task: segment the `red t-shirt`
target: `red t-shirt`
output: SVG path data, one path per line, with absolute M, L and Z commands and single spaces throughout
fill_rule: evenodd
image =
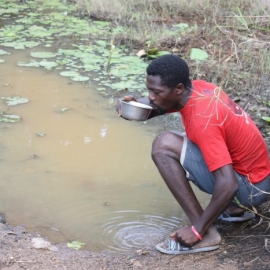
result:
M 251 183 L 258 183 L 270 174 L 270 163 L 266 144 L 260 132 L 250 117 L 219 88 L 215 85 L 204 81 L 196 80 L 192 82 L 193 86 L 193 90 L 190 98 L 184 108 L 180 111 L 185 128 L 187 137 L 199 147 L 211 172 L 225 165 L 232 164 L 235 171 L 243 175 L 247 176 Z

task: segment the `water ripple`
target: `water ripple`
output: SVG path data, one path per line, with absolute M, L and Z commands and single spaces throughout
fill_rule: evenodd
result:
M 177 217 L 166 217 L 159 215 L 145 215 L 141 213 L 138 213 L 134 221 L 127 221 L 127 217 L 121 212 L 116 211 L 113 213 L 117 216 L 110 218 L 110 221 L 102 225 L 101 228 L 102 234 L 105 238 L 110 239 L 110 243 L 107 247 L 109 250 L 121 252 L 127 251 L 131 249 L 153 248 L 156 244 L 163 240 L 173 231 L 180 226 L 180 224 L 184 221 Z M 129 211 L 125 211 L 127 213 L 131 213 Z

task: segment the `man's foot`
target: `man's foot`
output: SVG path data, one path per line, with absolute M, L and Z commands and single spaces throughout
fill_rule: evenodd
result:
M 221 220 L 229 222 L 242 222 L 250 220 L 254 218 L 255 216 L 255 214 L 251 212 L 249 212 L 242 208 L 233 206 L 234 205 L 230 205 L 218 218 L 218 220 Z
M 218 218 L 218 220 L 220 220 L 230 222 L 242 222 L 250 220 L 254 218 L 255 218 L 255 214 L 251 212 L 246 211 L 246 212 L 241 213 L 240 215 L 236 215 L 232 216 L 230 215 L 226 212 L 222 213 Z
M 174 255 L 192 253 L 201 252 L 212 251 L 218 249 L 221 238 L 219 234 L 213 226 L 211 226 L 203 237 L 203 239 L 198 243 L 192 247 L 188 247 L 184 246 L 177 242 L 176 242 L 170 238 L 168 239 L 163 243 L 158 244 L 156 247 L 157 250 L 163 253 L 168 254 Z
M 245 209 L 238 207 L 237 207 L 230 205 L 225 211 L 226 213 L 232 217 L 237 216 L 239 216 L 245 212 Z

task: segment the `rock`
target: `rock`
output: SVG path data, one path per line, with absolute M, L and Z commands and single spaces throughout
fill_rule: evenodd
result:
M 32 241 L 31 241 L 33 244 L 34 248 L 39 249 L 46 249 L 50 250 L 54 252 L 58 252 L 58 248 L 55 246 L 54 246 L 50 243 L 46 241 L 41 238 L 32 238 Z
M 5 216 L 2 214 L 0 214 L 0 223 L 5 224 L 6 224 Z
M 137 259 L 133 264 L 133 266 L 141 268 L 142 266 L 142 265 Z

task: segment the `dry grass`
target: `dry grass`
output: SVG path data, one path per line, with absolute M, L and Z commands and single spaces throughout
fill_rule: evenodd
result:
M 191 0 L 187 1 L 181 0 L 113 0 L 109 2 L 105 0 L 72 0 L 76 2 L 78 13 L 82 16 L 86 16 L 97 19 L 111 21 L 114 27 L 120 26 L 125 30 L 121 33 L 111 33 L 116 46 L 124 43 L 140 49 L 147 49 L 156 47 L 162 50 L 168 50 L 172 53 L 178 54 L 189 62 L 193 79 L 198 78 L 213 82 L 224 88 L 230 94 L 241 97 L 243 107 L 248 110 L 251 96 L 257 102 L 259 109 L 252 117 L 261 117 L 261 106 L 264 111 L 264 116 L 270 116 L 269 107 L 266 105 L 270 100 L 270 2 L 266 0 Z M 189 57 L 190 49 L 196 47 L 208 52 L 209 60 L 201 62 L 191 61 Z M 173 31 L 167 31 L 176 23 L 188 23 L 190 26 L 188 30 L 177 34 Z M 265 132 L 270 134 L 270 130 L 266 128 Z
M 270 70 L 270 55 L 269 51 L 270 45 L 270 3 L 266 0 L 257 0 L 253 1 L 239 0 L 218 1 L 214 0 L 192 0 L 188 1 L 170 0 L 112 0 L 109 5 L 107 0 L 75 0 L 79 14 L 103 20 L 110 20 L 116 26 L 121 26 L 125 29 L 122 33 L 112 34 L 116 40 L 131 44 L 140 44 L 141 48 L 147 47 L 146 43 L 153 47 L 165 48 L 188 59 L 190 48 L 195 47 L 205 49 L 210 55 L 208 63 L 191 63 L 192 70 L 195 77 L 207 76 L 205 79 L 218 83 L 222 82 L 227 87 L 235 87 L 236 84 L 247 89 L 249 94 L 257 94 L 268 85 Z M 187 23 L 192 26 L 188 31 L 177 35 L 167 29 L 173 24 L 182 22 Z M 215 67 L 214 73 L 210 73 L 206 66 Z

